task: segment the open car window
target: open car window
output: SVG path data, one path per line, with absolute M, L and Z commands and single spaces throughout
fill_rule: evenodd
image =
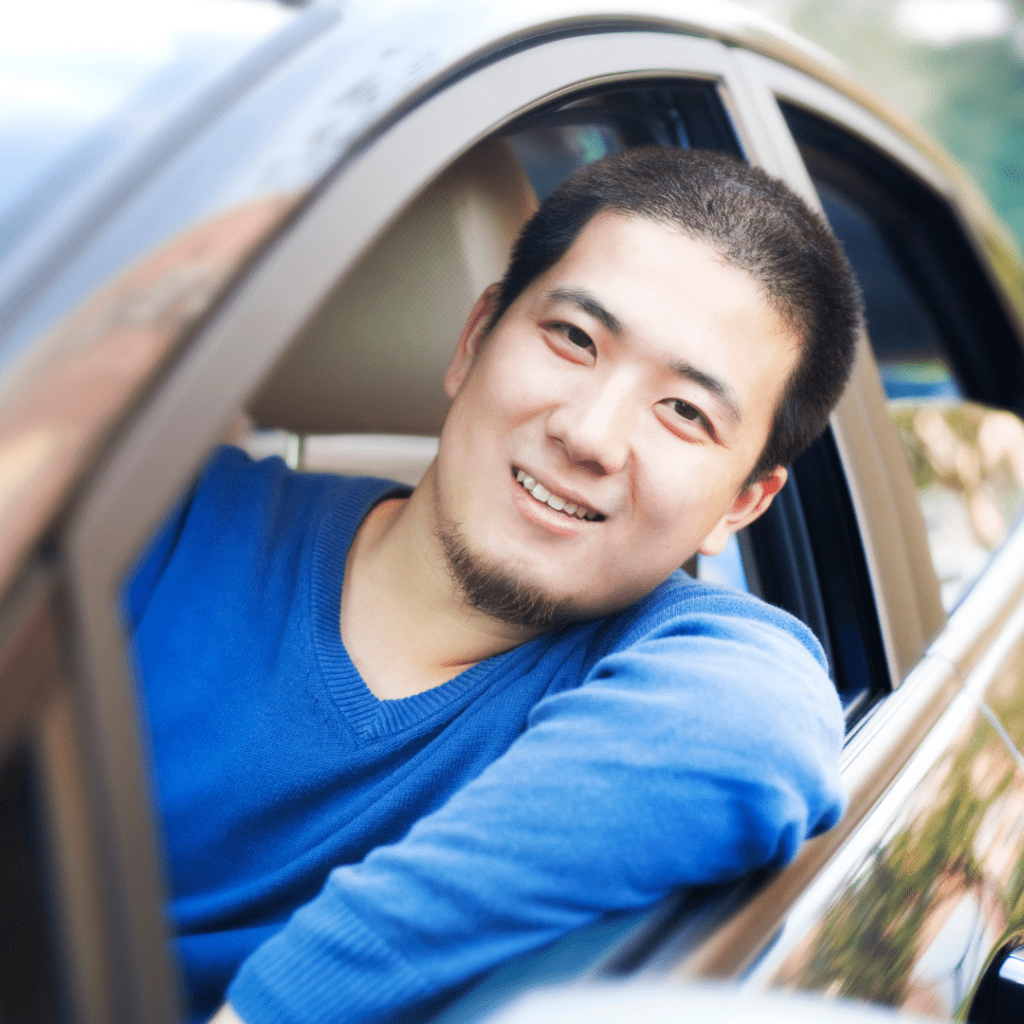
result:
M 857 525 L 835 446 L 827 435 L 794 467 L 793 480 L 762 519 L 733 538 L 718 557 L 697 556 L 688 568 L 703 580 L 757 594 L 802 619 L 821 640 L 851 725 L 888 685 L 888 675 Z M 371 396 L 380 370 L 382 346 L 361 335 L 361 323 L 386 324 L 401 336 L 414 329 L 399 307 L 409 306 L 422 334 L 416 291 L 429 279 L 432 291 L 448 284 L 437 276 L 437 238 L 448 229 L 440 225 L 410 228 L 422 220 L 419 209 L 443 206 L 434 195 L 445 188 L 435 183 L 400 220 L 332 295 L 250 407 L 259 428 L 242 439 L 253 455 L 279 454 L 296 469 L 385 475 L 414 485 L 436 451 L 431 439 L 414 434 L 332 435 L 319 433 L 316 408 L 330 406 L 331 400 L 316 393 L 319 366 L 338 349 L 316 341 L 315 335 L 344 338 L 352 349 L 370 354 L 356 366 Z M 745 155 L 714 81 L 656 78 L 627 86 L 594 88 L 544 106 L 515 121 L 485 147 L 500 144 L 510 151 L 538 201 L 574 170 L 613 151 L 643 145 L 696 146 L 720 150 L 742 159 Z M 348 408 L 354 421 L 374 432 L 384 428 L 377 405 L 362 412 L 363 397 L 353 386 Z M 425 375 L 441 373 L 423 364 L 404 386 L 424 392 L 435 386 Z M 391 278 L 396 263 L 429 264 L 409 282 Z M 444 407 L 437 405 L 418 421 L 402 421 L 400 430 L 431 422 L 439 429 Z M 429 345 L 450 346 L 461 324 L 451 321 Z M 501 271 L 492 269 L 490 278 L 484 273 L 461 299 L 465 306 Z M 451 305 L 431 298 L 431 309 Z M 411 395 L 406 411 L 423 399 Z

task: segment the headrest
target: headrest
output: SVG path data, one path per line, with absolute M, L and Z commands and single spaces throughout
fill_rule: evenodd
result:
M 486 141 L 463 156 L 425 190 L 360 260 L 303 330 L 248 407 L 257 426 L 278 428 L 299 434 L 378 432 L 438 435 L 448 404 L 441 381 L 465 322 L 477 298 L 488 285 L 500 279 L 517 234 L 538 205 L 533 190 L 507 145 L 496 139 Z

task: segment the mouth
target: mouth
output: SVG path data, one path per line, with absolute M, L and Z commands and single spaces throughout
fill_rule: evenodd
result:
M 552 492 L 524 471 L 513 466 L 512 475 L 521 488 L 527 492 L 536 501 L 569 518 L 596 522 L 605 520 L 605 516 L 584 505 Z

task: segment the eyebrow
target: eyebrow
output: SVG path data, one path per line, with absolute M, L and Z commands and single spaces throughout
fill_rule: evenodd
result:
M 727 418 L 735 424 L 741 423 L 743 417 L 742 410 L 739 404 L 728 385 L 718 378 L 703 371 L 687 362 L 672 360 L 669 365 L 671 372 L 677 376 L 687 379 L 715 396 L 723 407 Z
M 622 334 L 623 330 L 622 322 L 589 293 L 583 290 L 573 289 L 556 288 L 549 293 L 549 298 L 555 301 L 567 302 L 575 306 L 602 324 L 608 331 L 617 336 Z

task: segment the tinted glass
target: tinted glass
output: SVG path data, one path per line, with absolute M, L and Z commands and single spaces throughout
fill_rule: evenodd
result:
M 670 80 L 622 89 L 601 89 L 550 106 L 525 117 L 503 135 L 523 167 L 541 201 L 570 173 L 614 151 L 645 145 L 652 145 L 716 149 L 742 158 L 742 151 L 713 83 Z

